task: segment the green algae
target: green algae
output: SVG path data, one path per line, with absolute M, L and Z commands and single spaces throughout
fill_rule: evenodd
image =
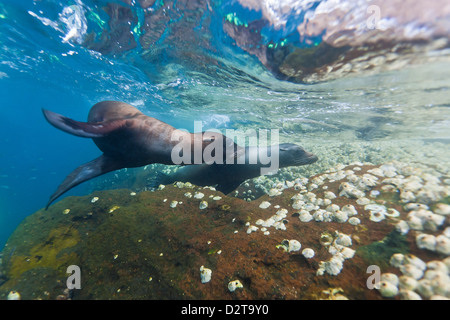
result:
M 447 196 L 445 197 L 441 200 L 439 202 L 450 205 L 450 196 Z
M 357 248 L 356 254 L 363 258 L 369 265 L 376 265 L 382 268 L 387 268 L 389 265 L 389 261 L 392 255 L 396 253 L 400 253 L 405 254 L 409 253 L 409 245 L 407 241 L 407 237 L 398 232 L 393 230 L 384 238 L 380 241 L 374 242 L 368 245 Z
M 220 249 L 211 249 L 208 251 L 208 255 L 212 255 L 217 253 Z
M 51 230 L 49 235 L 45 242 L 36 244 L 30 251 L 28 255 L 16 255 L 11 257 L 10 263 L 10 267 L 8 271 L 8 276 L 12 278 L 18 278 L 25 272 L 39 267 L 55 269 L 59 274 L 65 274 L 68 266 L 74 264 L 77 260 L 77 255 L 72 252 L 64 252 L 65 250 L 74 246 L 78 243 L 80 238 L 77 229 L 61 227 L 57 229 Z
M 392 204 L 399 205 L 401 205 L 400 193 L 397 191 L 395 192 L 381 192 L 380 195 L 377 196 L 377 200 L 382 200 Z

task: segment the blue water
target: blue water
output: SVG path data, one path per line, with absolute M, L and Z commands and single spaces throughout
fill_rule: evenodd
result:
M 283 1 L 296 10 L 273 14 L 285 23 L 277 26 L 277 21 L 268 22 L 263 10 L 249 7 L 238 1 L 157 1 L 147 8 L 143 8 L 146 1 L 99 1 L 89 0 L 59 1 L 3 0 L 0 4 L 0 89 L 1 105 L 0 128 L 1 151 L 0 160 L 0 244 L 4 244 L 14 229 L 24 218 L 43 207 L 62 179 L 76 167 L 98 156 L 100 152 L 91 140 L 69 135 L 55 129 L 44 120 L 41 109 L 45 108 L 78 120 L 85 120 L 92 104 L 105 100 L 119 100 L 132 104 L 148 114 L 174 126 L 193 130 L 193 120 L 201 120 L 208 126 L 241 128 L 248 127 L 283 128 L 282 135 L 286 141 L 296 133 L 305 141 L 321 143 L 330 140 L 346 141 L 379 139 L 398 140 L 424 138 L 424 133 L 431 139 L 448 139 L 449 106 L 448 45 L 421 49 L 406 65 L 417 68 L 380 68 L 371 73 L 354 72 L 314 81 L 288 78 L 275 71 L 275 62 L 265 63 L 258 50 L 262 47 L 274 50 L 289 44 L 296 48 L 315 48 L 324 40 L 326 29 L 314 36 L 300 38 L 297 27 L 305 21 L 305 13 L 314 11 L 322 1 Z M 232 37 L 223 26 L 255 26 L 258 21 L 267 21 L 254 33 L 260 36 L 257 44 L 249 38 Z M 63 196 L 84 195 L 91 190 L 88 182 L 70 191 Z M 380 134 L 360 130 L 370 123 L 375 127 L 380 121 L 387 129 Z M 283 125 L 304 119 L 311 120 L 301 129 Z M 145 16 L 155 16 L 151 29 L 145 29 Z M 70 15 L 69 6 L 81 11 L 78 21 Z M 399 53 L 395 59 L 380 65 L 390 66 L 407 55 Z M 111 4 L 129 11 L 104 9 Z M 358 134 L 338 136 L 344 132 Z M 448 33 L 435 39 L 448 38 Z M 424 58 L 437 57 L 432 62 Z

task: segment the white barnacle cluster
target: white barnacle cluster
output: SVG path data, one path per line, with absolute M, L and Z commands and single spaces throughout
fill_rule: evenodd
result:
M 362 163 L 352 163 L 353 169 L 349 169 L 340 164 L 311 179 L 302 178 L 298 178 L 290 183 L 279 183 L 268 192 L 270 196 L 280 195 L 283 188 L 292 186 L 300 192 L 292 197 L 292 208 L 298 210 L 299 218 L 302 222 L 308 222 L 314 220 L 318 222 L 327 222 L 331 221 L 340 222 L 348 222 L 355 226 L 360 223 L 359 218 L 353 217 L 357 212 L 347 212 L 342 209 L 338 209 L 332 203 L 335 198 L 342 197 L 356 199 L 357 204 L 365 206 L 365 205 L 374 204 L 374 201 L 365 196 L 368 191 L 371 198 L 375 198 L 381 194 L 379 190 L 371 190 L 375 187 L 382 184 L 381 179 L 386 178 L 393 178 L 398 176 L 398 169 L 393 165 L 384 165 L 370 170 L 366 173 L 360 174 Z M 370 210 L 370 218 L 374 221 L 381 221 L 388 217 L 395 217 L 399 216 L 399 212 L 393 208 L 385 208 L 381 211 L 380 208 L 371 208 L 375 210 Z M 327 182 L 331 183 L 336 181 L 340 181 L 338 194 L 328 190 Z M 316 190 L 321 188 L 323 192 L 323 197 L 319 197 Z M 266 208 L 267 204 L 261 202 L 261 208 Z M 393 190 L 396 188 L 391 186 Z
M 284 180 L 283 182 L 279 182 L 274 184 L 272 183 L 270 188 L 266 193 L 271 197 L 278 196 L 282 194 L 283 190 L 289 188 L 293 188 L 296 190 L 306 190 L 307 188 L 308 178 L 303 177 L 301 178 L 296 178 L 296 179 L 292 181 Z M 309 185 L 309 187 L 310 191 L 318 187 L 318 185 L 313 182 Z M 259 186 L 263 189 L 266 189 L 259 183 L 254 187 Z M 258 181 L 262 182 L 263 178 L 261 177 L 257 179 Z
M 301 209 L 309 211 L 317 210 L 320 206 L 324 206 L 332 204 L 330 199 L 325 199 L 317 198 L 316 194 L 311 192 L 307 192 L 301 191 L 301 192 L 295 195 L 290 199 L 293 200 L 293 201 L 292 205 L 293 209 L 299 210 Z
M 301 222 L 329 222 L 348 223 L 355 226 L 361 223 L 360 219 L 363 212 L 372 222 L 382 222 L 389 218 L 396 222 L 396 230 L 404 235 L 412 230 L 418 248 L 431 251 L 446 256 L 450 256 L 450 227 L 445 229 L 447 216 L 450 215 L 450 205 L 438 201 L 450 195 L 450 179 L 443 179 L 441 174 L 429 168 L 417 169 L 404 164 L 394 162 L 368 170 L 364 175 L 361 168 L 350 170 L 340 165 L 301 183 L 294 183 L 294 188 L 298 193 L 291 198 L 291 206 Z M 320 262 L 316 275 L 336 275 L 340 273 L 346 259 L 351 259 L 356 252 L 352 249 L 351 237 L 336 231 L 335 235 L 326 235 L 321 241 L 331 255 L 330 259 Z M 403 290 L 402 283 L 408 284 L 424 279 L 427 269 L 421 269 L 413 263 L 414 259 L 408 255 L 409 262 L 398 266 L 403 274 L 396 284 L 394 275 L 383 275 L 380 287 L 383 296 L 398 296 L 407 299 L 413 298 L 417 295 L 424 296 L 420 292 Z M 254 226 L 248 225 L 247 233 L 251 233 L 260 230 L 266 234 L 270 234 L 267 229 L 275 225 L 284 230 L 286 215 L 282 214 L 283 210 L 265 220 L 259 219 Z M 393 192 L 399 195 L 402 206 L 408 213 L 406 218 L 395 208 L 388 205 L 383 199 L 379 199 L 383 192 Z M 365 210 L 357 209 L 350 203 L 343 206 L 334 200 L 340 197 L 352 199 Z M 306 247 L 301 253 L 306 257 L 314 257 L 314 251 Z M 328 183 L 337 182 L 340 191 L 330 192 Z M 288 252 L 294 252 L 289 247 L 293 240 L 284 240 L 282 246 Z M 272 196 L 281 193 L 283 188 L 279 185 L 272 190 Z M 268 201 L 260 203 L 260 208 L 265 209 L 271 207 Z M 435 297 L 447 297 L 439 288 Z M 432 276 L 433 272 L 428 272 L 428 277 Z M 439 275 L 440 281 L 446 277 Z M 434 284 L 438 287 L 443 284 Z
M 99 197 L 94 197 L 91 199 L 91 203 L 94 203 L 98 201 L 99 199 Z
M 206 283 L 210 281 L 211 279 L 212 274 L 212 270 L 208 268 L 206 268 L 202 265 L 200 268 L 200 275 L 201 281 L 202 283 Z
M 199 191 L 195 191 L 193 195 L 192 194 L 191 192 L 187 192 L 183 195 L 188 198 L 192 198 L 193 197 L 194 199 L 201 200 L 199 204 L 199 209 L 202 210 L 208 208 L 208 203 L 206 200 L 202 200 L 205 196 L 205 194 Z M 215 201 L 218 201 L 222 199 L 222 197 L 218 196 L 210 195 L 209 198 Z M 205 187 L 202 189 L 209 189 L 213 191 L 215 191 L 215 188 L 211 187 Z M 190 186 L 191 185 L 187 186 L 190 187 Z
M 344 196 L 348 198 L 357 199 L 365 198 L 366 194 L 365 192 L 370 191 L 371 189 L 379 184 L 378 177 L 372 174 L 368 173 L 362 175 L 356 175 L 353 170 L 345 170 L 344 173 L 347 181 L 343 182 L 339 185 L 339 192 L 340 190 L 339 196 Z
M 203 200 L 204 201 L 201 201 L 199 205 L 199 209 L 200 209 L 202 210 L 207 208 L 208 206 L 208 202 Z
M 265 235 L 269 235 L 271 233 L 266 228 L 273 227 L 278 230 L 286 230 L 286 223 L 288 222 L 285 218 L 287 217 L 288 211 L 287 209 L 282 208 L 276 211 L 276 213 L 265 220 L 261 219 L 259 219 L 254 223 L 257 225 L 261 226 L 261 231 L 263 231 Z M 251 233 L 251 231 L 249 230 L 256 231 L 254 227 L 250 226 L 246 233 Z
M 371 221 L 378 222 L 385 220 L 387 217 L 396 218 L 400 216 L 400 214 L 396 209 L 392 208 L 388 208 L 383 205 L 371 203 L 366 205 L 365 205 L 364 209 L 368 211 L 370 215 L 369 218 Z
M 420 203 L 409 203 L 404 206 L 405 211 L 409 211 L 406 220 L 400 220 L 396 226 L 396 230 L 402 234 L 406 234 L 412 229 L 416 234 L 416 242 L 419 248 L 426 249 L 433 251 L 431 241 L 436 238 L 427 232 L 435 232 L 442 228 L 446 220 L 446 216 L 450 214 L 450 210 L 446 210 L 446 207 L 450 208 L 447 204 L 439 203 L 434 206 L 434 213 L 426 204 Z M 445 241 L 442 237 L 439 238 Z
M 439 201 L 442 198 L 450 194 L 450 187 L 441 183 L 440 178 L 441 174 L 435 170 L 431 173 L 419 168 L 413 168 L 408 165 L 396 162 L 396 163 L 384 165 L 380 166 L 377 171 L 372 173 L 384 178 L 382 182 L 383 186 L 382 190 L 387 191 L 398 191 L 400 196 L 400 201 L 406 204 L 409 203 L 417 203 L 428 204 Z
M 426 231 L 435 232 L 444 224 L 446 217 L 443 215 L 435 213 L 429 210 L 428 206 L 421 204 L 418 209 L 414 209 L 414 203 L 409 205 L 405 206 L 408 211 L 408 208 L 413 208 L 413 210 L 409 211 L 406 222 L 408 223 L 409 228 L 418 231 Z
M 334 241 L 332 242 L 331 235 L 326 235 L 329 239 L 322 242 L 322 244 L 328 246 L 328 251 L 332 256 L 329 260 L 320 262 L 319 267 L 316 274 L 320 276 L 326 273 L 336 276 L 341 272 L 343 268 L 343 264 L 345 260 L 353 258 L 356 250 L 350 248 L 352 241 L 350 236 L 340 232 L 336 230 Z
M 368 173 L 360 174 L 356 174 L 362 169 L 359 167 L 355 167 L 351 170 L 342 165 L 339 165 L 335 168 L 331 168 L 321 175 L 314 177 L 310 182 L 318 186 L 322 186 L 323 192 L 323 198 L 318 197 L 316 194 L 311 192 L 312 188 L 304 188 L 297 194 L 292 197 L 292 208 L 298 210 L 299 218 L 302 222 L 308 222 L 313 220 L 317 222 L 338 222 L 342 223 L 347 222 L 353 225 L 357 225 L 361 222 L 359 218 L 355 216 L 359 213 L 349 204 L 341 208 L 331 202 L 338 197 L 344 197 L 352 199 L 356 199 L 357 204 L 363 206 L 365 210 L 369 212 L 369 219 L 375 222 L 379 222 L 389 218 L 398 218 L 401 214 L 394 208 L 388 208 L 384 205 L 378 204 L 366 196 L 366 192 L 369 192 L 371 198 L 375 198 L 381 194 L 378 190 L 371 189 L 381 184 L 380 180 L 383 177 L 395 177 L 398 175 L 396 167 L 392 165 L 385 165 L 369 170 Z M 327 185 L 323 185 L 326 181 L 331 182 L 341 181 L 339 185 L 339 193 L 338 195 L 328 190 Z
M 317 222 L 336 222 L 343 223 L 348 222 L 354 225 L 360 224 L 360 220 L 354 216 L 358 214 L 354 206 L 349 204 L 344 206 L 341 208 L 337 205 L 332 203 L 331 199 L 336 197 L 333 192 L 326 191 L 324 194 L 325 198 L 318 198 L 313 192 L 299 193 L 295 195 L 290 199 L 293 201 L 292 206 L 294 209 L 298 210 L 298 218 L 303 222 L 309 222 L 313 220 Z
M 365 196 L 365 193 L 359 189 L 351 183 L 347 182 L 342 182 L 339 187 L 339 192 L 340 190 L 339 196 L 345 196 L 348 198 L 353 198 L 357 199 Z
M 205 196 L 204 195 L 202 192 L 198 192 L 198 191 L 194 193 L 194 198 L 197 199 L 201 199 Z
M 380 281 L 376 286 L 382 296 L 388 298 L 398 297 L 403 300 L 420 300 L 424 299 L 437 300 L 446 300 L 450 299 L 450 256 L 441 261 L 437 260 L 426 262 L 415 256 L 410 254 L 404 255 L 400 253 L 395 253 L 390 259 L 390 264 L 394 267 L 399 269 L 402 275 L 398 276 L 392 273 L 385 273 L 381 274 Z
M 315 255 L 315 253 L 313 249 L 309 248 L 305 248 L 304 250 L 303 248 L 302 254 L 306 259 L 310 259 L 314 257 Z
M 286 187 L 283 183 L 278 183 L 268 191 L 268 195 L 271 197 L 278 196 L 282 194 L 283 189 L 287 188 Z
M 448 185 L 441 184 L 440 179 L 434 175 L 425 172 L 419 169 L 402 166 L 397 166 L 395 172 L 391 173 L 391 176 L 382 182 L 390 186 L 396 191 L 399 192 L 401 201 L 404 203 L 403 207 L 408 213 L 404 220 L 399 220 L 396 225 L 396 230 L 404 235 L 412 231 L 416 244 L 419 249 L 430 251 L 446 256 L 450 256 L 450 231 L 449 226 L 443 231 L 447 217 L 450 213 L 450 205 L 443 203 L 434 203 L 450 193 Z
M 259 206 L 259 208 L 263 209 L 267 209 L 270 205 L 271 207 L 271 203 L 267 201 L 263 201 Z
M 300 251 L 301 247 L 301 243 L 297 240 L 294 239 L 290 240 L 285 239 L 280 243 L 282 244 L 276 247 L 282 248 L 287 252 L 293 252 Z
M 385 192 L 398 192 L 401 202 L 404 203 L 404 209 L 409 211 L 406 221 L 400 220 L 397 225 L 397 231 L 405 234 L 411 229 L 418 231 L 437 231 L 444 222 L 446 215 L 450 214 L 450 206 L 440 203 L 435 206 L 435 213 L 429 209 L 429 205 L 436 202 L 450 194 L 450 186 L 442 184 L 439 178 L 441 174 L 435 171 L 432 174 L 421 169 L 411 167 L 402 163 L 394 162 L 367 171 L 374 177 L 378 177 L 381 181 L 382 186 L 381 190 Z M 388 217 L 397 218 L 401 215 L 395 208 L 385 208 L 381 205 L 372 203 L 367 199 L 360 198 L 356 202 L 361 205 L 365 205 L 365 209 L 370 212 L 370 219 L 373 221 L 381 221 Z M 370 185 L 370 179 L 363 180 Z
M 190 188 L 190 189 L 194 188 L 194 185 L 192 183 L 188 182 L 178 182 L 174 183 L 174 186 L 178 188 Z
M 300 242 L 298 240 L 294 239 L 288 240 L 289 239 L 284 239 L 281 243 L 281 244 L 277 246 L 277 248 L 281 248 L 285 251 L 289 253 L 293 252 L 297 252 L 301 250 L 302 246 Z M 305 248 L 301 253 L 306 259 L 310 259 L 314 257 L 315 253 L 313 249 L 309 248 Z
M 7 300 L 21 300 L 21 294 L 20 296 L 19 292 L 15 291 L 10 291 L 7 297 Z
M 259 228 L 255 226 L 249 224 L 249 223 L 245 224 L 248 226 L 247 233 L 248 234 L 253 233 L 251 232 L 256 232 Z
M 211 281 L 212 274 L 212 270 L 208 268 L 207 268 L 202 265 L 200 268 L 200 279 L 203 284 L 207 283 Z M 233 292 L 238 289 L 243 287 L 242 283 L 238 280 L 233 280 L 228 283 L 228 290 L 231 292 Z
M 443 232 L 443 233 L 436 236 L 432 234 L 424 233 L 418 233 L 416 236 L 416 244 L 418 248 L 423 249 L 439 253 L 446 256 L 450 256 L 450 227 L 447 227 Z
M 234 292 L 235 290 L 239 288 L 243 288 L 243 287 L 242 283 L 238 280 L 233 280 L 228 283 L 228 289 L 230 292 Z

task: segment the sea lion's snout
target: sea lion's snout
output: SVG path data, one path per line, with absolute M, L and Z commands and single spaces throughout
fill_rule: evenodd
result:
M 318 157 L 315 154 L 305 151 L 305 155 L 308 160 L 309 160 L 308 164 L 311 164 L 317 161 L 318 161 Z
M 299 166 L 313 163 L 319 160 L 316 155 L 305 150 L 301 146 L 294 144 L 280 144 L 280 167 L 295 166 Z
M 294 165 L 298 166 L 303 165 L 311 164 L 316 162 L 317 160 L 318 162 L 318 157 L 314 154 L 303 150 L 302 154 L 298 157 L 294 159 Z

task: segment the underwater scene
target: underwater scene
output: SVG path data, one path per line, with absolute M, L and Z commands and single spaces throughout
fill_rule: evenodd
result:
M 0 246 L 0 300 L 446 300 L 450 299 L 450 4 L 448 0 L 276 0 L 1 0 L 0 5 Z

